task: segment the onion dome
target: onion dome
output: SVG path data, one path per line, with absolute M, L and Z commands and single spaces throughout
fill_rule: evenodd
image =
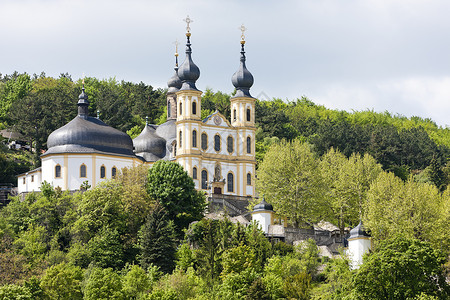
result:
M 350 231 L 350 237 L 349 235 L 348 239 L 351 239 L 363 237 L 370 237 L 370 235 L 365 231 L 364 226 L 362 223 L 362 221 L 360 221 L 358 225 L 352 229 Z
M 143 157 L 146 161 L 150 161 L 154 162 L 166 156 L 166 141 L 161 137 L 156 134 L 156 126 L 146 124 L 140 135 L 133 140 L 136 155 Z
M 252 97 L 249 92 L 249 90 L 254 83 L 254 79 L 252 75 L 246 67 L 245 62 L 246 60 L 244 47 L 245 41 L 241 39 L 241 48 L 240 65 L 238 70 L 233 74 L 232 79 L 232 83 L 236 89 L 236 93 L 234 97 Z
M 166 140 L 167 142 L 171 142 L 172 140 L 176 139 L 176 120 L 172 119 L 171 119 L 162 124 L 157 127 L 155 133 L 159 136 Z
M 182 84 L 182 83 L 178 75 L 178 53 L 177 50 L 175 54 L 176 60 L 175 69 L 174 67 L 175 72 L 174 74 L 169 80 L 167 84 L 168 86 L 168 93 L 176 93 L 181 88 Z
M 260 211 L 273 211 L 273 206 L 265 201 L 264 197 L 261 202 L 253 207 L 253 212 Z
M 186 56 L 184 61 L 178 70 L 178 75 L 182 83 L 182 86 L 180 90 L 194 90 L 198 91 L 195 85 L 196 81 L 200 75 L 200 71 L 193 61 L 191 55 L 192 52 L 190 40 L 191 33 L 189 31 L 189 23 L 188 24 L 186 36 L 187 37 L 186 52 Z M 188 16 L 189 22 L 192 22 Z
M 48 150 L 42 155 L 45 156 L 50 154 L 65 153 L 100 153 L 129 156 L 135 156 L 133 152 L 133 144 L 131 138 L 125 133 L 111 127 L 106 124 L 99 119 L 88 116 L 88 108 L 89 102 L 83 85 L 82 92 L 79 97 L 78 106 L 78 115 L 67 124 L 51 133 L 47 140 L 47 144 Z

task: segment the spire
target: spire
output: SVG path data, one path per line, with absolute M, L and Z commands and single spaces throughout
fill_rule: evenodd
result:
M 249 92 L 249 90 L 253 84 L 254 80 L 252 75 L 246 67 L 245 61 L 246 61 L 244 44 L 245 46 L 245 37 L 244 33 L 246 29 L 244 25 L 242 25 L 238 28 L 241 30 L 241 42 L 240 40 L 241 48 L 240 65 L 237 71 L 233 74 L 232 79 L 232 83 L 236 89 L 236 93 L 234 97 L 252 97 Z
M 88 97 L 85 92 L 85 82 L 83 77 L 82 84 L 82 91 L 80 95 L 79 94 L 79 99 L 77 104 L 78 108 L 78 114 L 80 117 L 87 118 L 88 116 L 88 110 L 89 104 Z
M 192 60 L 191 56 L 192 52 L 190 40 L 191 35 L 190 30 L 190 24 L 194 21 L 188 17 L 183 20 L 187 23 L 186 32 L 187 41 L 186 46 L 186 57 L 184 61 L 180 67 L 178 71 L 178 75 L 181 80 L 182 84 L 181 90 L 198 90 L 195 85 L 196 81 L 200 75 L 200 71 L 199 69 Z
M 168 83 L 167 83 L 169 88 L 168 91 L 168 93 L 176 93 L 181 88 L 182 84 L 182 83 L 178 75 L 178 41 L 175 41 L 176 48 L 175 57 L 175 69 L 174 67 L 175 72 L 173 76 L 169 79 Z

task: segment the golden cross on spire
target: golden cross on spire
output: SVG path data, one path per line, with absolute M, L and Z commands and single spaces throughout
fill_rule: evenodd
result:
M 241 30 L 241 41 L 245 41 L 245 37 L 244 33 L 247 29 L 244 25 L 243 23 L 238 29 Z
M 85 80 L 85 75 L 83 71 L 82 76 L 82 82 L 84 88 Z
M 185 21 L 187 25 L 186 29 L 188 34 L 189 32 L 190 34 L 190 26 L 189 24 L 193 22 L 193 20 L 189 18 L 189 14 L 186 19 L 183 19 L 184 23 Z

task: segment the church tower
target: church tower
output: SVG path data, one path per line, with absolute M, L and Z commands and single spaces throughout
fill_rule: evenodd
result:
M 251 96 L 249 91 L 254 81 L 253 77 L 246 67 L 246 59 L 244 45 L 245 47 L 245 40 L 244 31 L 247 29 L 242 25 L 240 28 L 242 33 L 240 42 L 241 46 L 240 65 L 238 69 L 232 77 L 232 83 L 236 89 L 236 94 L 230 99 L 231 103 L 231 125 L 237 128 L 241 143 L 240 144 L 240 154 L 247 159 L 255 160 L 255 147 L 254 149 L 255 141 L 255 103 L 256 99 Z
M 197 141 L 198 137 L 196 133 L 193 137 L 193 131 L 198 131 L 198 127 L 201 121 L 201 98 L 202 92 L 196 88 L 195 84 L 200 75 L 200 71 L 193 61 L 191 56 L 192 52 L 190 40 L 191 34 L 189 25 L 192 21 L 188 16 L 184 21 L 187 23 L 186 32 L 187 41 L 186 46 L 186 56 L 184 61 L 178 70 L 178 76 L 182 84 L 180 90 L 176 92 L 177 104 L 177 158 L 181 155 L 189 154 L 194 147 L 199 143 Z
M 176 61 L 174 71 L 175 69 L 175 71 L 174 75 L 170 78 L 167 84 L 168 84 L 167 99 L 167 120 L 176 120 L 177 116 L 177 101 L 176 92 L 178 92 L 182 85 L 180 78 L 178 76 L 178 42 L 176 42 L 176 50 L 175 57 Z

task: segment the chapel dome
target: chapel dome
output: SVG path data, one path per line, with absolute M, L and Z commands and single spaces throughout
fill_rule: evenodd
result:
M 173 93 L 178 92 L 182 85 L 181 79 L 179 77 L 177 72 L 178 68 L 175 68 L 175 72 L 174 74 L 169 80 L 167 84 L 168 86 L 168 93 Z
M 362 221 L 360 221 L 358 225 L 352 229 L 350 230 L 350 234 L 348 238 L 349 239 L 361 237 L 369 237 L 370 235 L 366 232 L 363 223 L 362 225 Z
M 240 65 L 237 71 L 233 74 L 232 79 L 232 84 L 236 89 L 236 93 L 234 97 L 252 97 L 249 92 L 249 90 L 252 86 L 254 82 L 253 76 L 246 67 L 245 61 L 246 61 L 244 46 L 245 42 L 242 41 L 241 44 L 242 49 L 241 50 Z
M 135 156 L 133 152 L 133 143 L 130 137 L 125 133 L 111 127 L 106 124 L 99 119 L 88 116 L 88 108 L 89 104 L 88 97 L 85 93 L 84 82 L 81 95 L 80 93 L 78 104 L 78 114 L 75 118 L 65 125 L 54 131 L 50 134 L 47 140 L 47 145 L 48 149 L 43 155 L 63 153 L 103 153 L 130 156 Z
M 175 139 L 176 139 L 176 121 L 175 119 L 171 119 L 160 125 L 156 128 L 155 132 L 158 136 L 163 138 L 164 139 L 168 142 L 170 142 Z
M 185 60 L 179 68 L 177 72 L 182 84 L 181 90 L 197 90 L 195 84 L 197 80 L 200 76 L 200 71 L 196 64 L 193 61 L 191 56 L 192 52 L 190 40 L 190 33 L 187 33 L 186 54 Z
M 133 149 L 133 144 L 131 139 L 127 134 L 120 131 L 109 126 L 97 118 L 82 116 L 79 115 L 67 124 L 51 133 L 48 138 L 47 143 L 48 151 L 43 155 L 59 153 L 87 153 L 96 152 L 134 156 Z
M 264 197 L 261 202 L 253 207 L 253 212 L 258 211 L 273 211 L 273 206 L 265 201 Z
M 134 139 L 133 140 L 136 155 L 143 157 L 147 161 L 156 161 L 166 156 L 166 141 L 161 137 L 156 134 L 156 126 L 150 125 L 146 125 L 139 136 Z

